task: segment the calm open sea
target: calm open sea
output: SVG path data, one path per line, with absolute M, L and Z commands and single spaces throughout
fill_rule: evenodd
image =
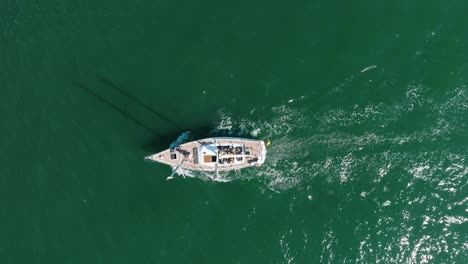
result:
M 257 1 L 119 0 L 1 0 L 0 13 L 0 263 L 357 263 L 468 263 L 468 2 L 463 0 L 426 1 L 342 0 Z M 168 148 L 181 134 L 189 139 L 226 135 L 272 140 L 267 159 L 263 167 L 222 174 L 221 181 L 213 182 L 205 176 L 184 172 L 173 180 L 165 181 L 171 170 L 168 166 L 144 162 L 143 156 Z

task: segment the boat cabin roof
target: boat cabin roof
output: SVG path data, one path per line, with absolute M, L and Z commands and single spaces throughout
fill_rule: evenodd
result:
M 199 153 L 203 154 L 204 155 L 217 155 L 217 147 L 213 144 L 204 144 L 199 147 Z
M 246 154 L 245 149 L 245 145 L 241 144 L 230 143 L 218 144 L 214 142 L 207 144 L 202 144 L 199 148 L 199 155 L 201 155 L 198 160 L 202 163 L 206 163 L 210 164 L 217 163 L 220 165 L 234 164 L 243 163 Z

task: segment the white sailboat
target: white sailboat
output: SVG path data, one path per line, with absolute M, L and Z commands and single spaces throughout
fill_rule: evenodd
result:
M 195 171 L 213 172 L 216 179 L 219 171 L 226 171 L 240 169 L 255 166 L 261 166 L 265 160 L 267 151 L 266 148 L 270 143 L 269 139 L 263 140 L 259 140 L 231 137 L 212 137 L 185 143 L 169 149 L 144 157 L 147 160 L 169 165 L 174 168 L 173 173 L 167 178 L 171 178 L 179 168 Z

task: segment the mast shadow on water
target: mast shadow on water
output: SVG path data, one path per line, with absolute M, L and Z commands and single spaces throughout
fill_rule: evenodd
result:
M 117 112 L 127 120 L 150 133 L 151 137 L 142 147 L 145 151 L 150 152 L 166 147 L 178 137 L 182 132 L 187 131 L 181 126 L 163 114 L 160 113 L 154 109 L 137 97 L 127 92 L 108 79 L 98 74 L 97 77 L 106 87 L 111 89 L 114 91 L 114 95 L 119 95 L 117 100 L 113 100 L 111 95 L 105 92 L 98 93 L 96 89 L 92 89 L 81 83 L 76 84 L 79 88 L 113 110 Z M 152 120 L 159 120 L 168 125 L 165 133 L 147 124 Z M 191 131 L 193 133 L 203 133 L 211 130 L 207 126 L 203 125 Z M 131 112 L 130 110 L 129 103 L 138 106 L 139 110 L 145 110 L 139 114 L 135 111 Z M 149 121 L 143 121 L 144 118 L 137 118 L 142 115 L 145 116 L 150 116 Z
M 97 78 L 100 80 L 110 88 L 114 89 L 116 91 L 131 101 L 135 102 L 135 103 L 155 116 L 169 124 L 175 128 L 181 131 L 184 131 L 185 129 L 163 114 L 160 113 L 156 111 L 137 97 L 133 95 L 132 95 L 125 91 L 113 82 L 109 80 L 101 75 L 97 74 Z
M 146 125 L 125 111 L 120 107 L 118 105 L 98 94 L 89 88 L 82 84 L 78 84 L 77 86 L 87 93 L 89 94 L 98 100 L 105 105 L 109 107 L 117 112 L 123 116 L 123 117 L 132 122 L 136 125 L 150 132 L 155 135 L 161 136 L 161 134 L 154 129 L 149 126 Z

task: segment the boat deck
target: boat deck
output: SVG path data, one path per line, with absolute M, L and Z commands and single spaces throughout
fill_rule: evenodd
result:
M 207 138 L 205 139 L 199 140 L 186 143 L 179 146 L 174 150 L 168 149 L 158 153 L 146 157 L 146 159 L 158 162 L 172 166 L 178 166 L 180 163 L 182 168 L 190 170 L 207 171 L 215 171 L 216 167 L 218 171 L 224 171 L 244 168 L 256 165 L 258 161 L 264 159 L 264 145 L 262 149 L 263 142 L 259 140 L 236 138 Z M 249 153 L 243 153 L 241 161 L 236 161 L 236 163 L 226 163 L 222 164 L 218 161 L 219 157 L 217 154 L 216 161 L 209 163 L 204 162 L 211 162 L 208 160 L 199 160 L 202 155 L 198 155 L 199 147 L 213 144 L 225 146 L 228 145 L 240 145 L 244 146 L 244 149 L 249 149 Z M 204 159 L 208 158 L 205 154 Z

